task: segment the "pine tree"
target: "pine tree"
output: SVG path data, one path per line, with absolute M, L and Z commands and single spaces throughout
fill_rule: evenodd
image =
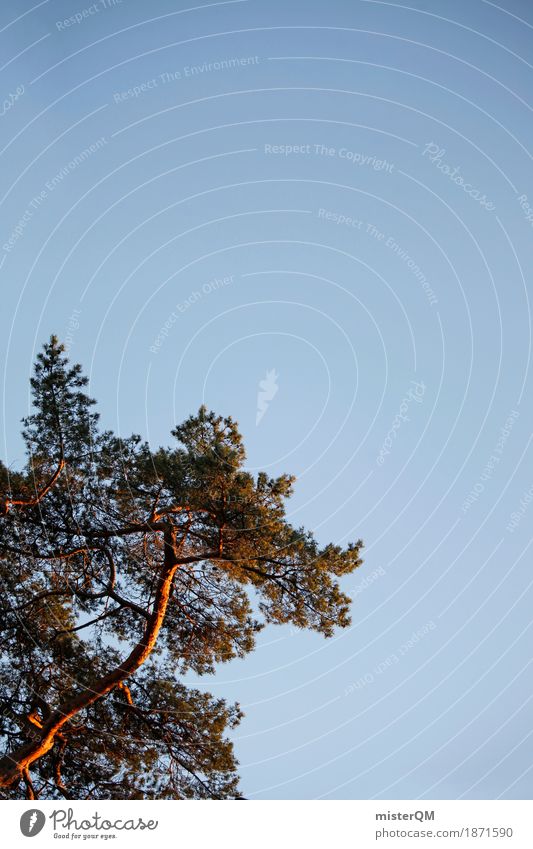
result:
M 176 444 L 153 451 L 137 434 L 125 439 L 99 429 L 93 401 L 85 393 L 87 381 L 78 365 L 70 366 L 57 339 L 53 336 L 37 359 L 31 385 L 34 409 L 22 429 L 29 457 L 23 470 L 12 474 L 1 464 L 0 568 L 1 588 L 0 617 L 1 661 L 0 731 L 6 752 L 0 760 L 0 791 L 5 798 L 239 798 L 237 766 L 227 733 L 241 718 L 240 708 L 184 685 L 181 679 L 186 672 L 213 673 L 217 664 L 252 652 L 258 631 L 268 623 L 289 623 L 331 636 L 335 627 L 349 625 L 349 599 L 341 590 L 337 579 L 359 567 L 361 540 L 345 548 L 333 545 L 320 547 L 311 533 L 287 523 L 284 506 L 295 479 L 246 472 L 243 442 L 233 418 L 217 416 L 203 407 L 172 432 Z

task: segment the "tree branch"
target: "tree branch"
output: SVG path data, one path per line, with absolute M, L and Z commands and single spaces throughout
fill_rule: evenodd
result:
M 35 792 L 28 768 L 24 768 L 22 771 L 22 775 L 24 782 L 26 786 L 26 798 L 29 800 L 34 800 L 38 797 Z
M 9 755 L 0 759 L 0 787 L 7 787 L 20 779 L 31 764 L 49 752 L 53 747 L 58 733 L 64 725 L 78 713 L 107 694 L 114 688 L 135 672 L 151 655 L 166 614 L 174 576 L 180 565 L 176 544 L 177 530 L 171 525 L 167 525 L 165 529 L 164 546 L 164 559 L 157 585 L 152 613 L 148 617 L 143 636 L 121 664 L 76 695 L 64 701 L 43 725 L 40 738 L 20 747 Z
M 36 506 L 46 495 L 54 485 L 65 465 L 65 461 L 61 457 L 58 467 L 48 482 L 37 494 L 34 498 L 26 500 L 21 500 L 6 498 L 4 500 L 4 515 L 7 515 L 11 507 L 15 506 L 22 507 L 29 507 Z

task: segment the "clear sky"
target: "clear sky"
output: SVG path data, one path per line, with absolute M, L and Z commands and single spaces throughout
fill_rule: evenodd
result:
M 35 352 L 52 332 L 67 340 L 72 357 L 85 366 L 106 427 L 143 434 L 155 446 L 169 441 L 169 430 L 203 403 L 240 421 L 251 468 L 298 475 L 289 519 L 312 528 L 322 542 L 365 539 L 365 564 L 344 586 L 355 595 L 352 627 L 329 640 L 285 627 L 266 628 L 256 652 L 196 684 L 242 705 L 247 714 L 235 736 L 244 793 L 250 798 L 531 798 L 533 775 L 531 583 L 533 500 L 530 288 L 533 244 L 532 117 L 531 113 L 533 8 L 528 0 L 414 0 L 409 4 L 371 0 L 235 0 L 231 2 L 107 0 L 11 0 L 0 8 L 2 103 L 0 111 L 0 242 L 3 457 L 15 466 L 23 460 L 18 421 L 28 408 L 28 379 Z

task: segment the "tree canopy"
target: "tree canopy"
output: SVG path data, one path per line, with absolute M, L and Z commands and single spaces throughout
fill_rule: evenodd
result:
M 330 636 L 335 628 L 349 625 L 349 599 L 341 590 L 338 579 L 359 567 L 361 540 L 344 548 L 331 544 L 321 547 L 310 532 L 288 524 L 284 503 L 291 494 L 294 478 L 246 472 L 244 446 L 235 420 L 201 409 L 172 431 L 174 445 L 153 451 L 138 435 L 123 438 L 101 428 L 80 366 L 69 364 L 63 347 L 54 336 L 38 355 L 31 383 L 34 410 L 22 422 L 28 462 L 17 472 L 0 465 L 0 729 L 5 753 L 0 762 L 0 794 L 5 798 L 127 799 L 144 798 L 240 798 L 236 760 L 227 733 L 241 718 L 240 708 L 182 683 L 185 672 L 214 673 L 217 664 L 249 653 L 265 623 L 288 623 Z

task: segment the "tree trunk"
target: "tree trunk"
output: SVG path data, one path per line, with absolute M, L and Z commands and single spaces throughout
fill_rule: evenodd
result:
M 117 667 L 78 694 L 60 704 L 38 732 L 37 738 L 22 746 L 0 759 L 0 787 L 7 787 L 20 780 L 32 764 L 50 751 L 54 745 L 57 732 L 79 712 L 107 694 L 119 684 L 134 673 L 149 657 L 155 645 L 165 617 L 175 572 L 180 564 L 176 550 L 176 530 L 169 524 L 164 532 L 164 561 L 157 585 L 152 612 L 147 621 L 142 639 L 132 650 L 125 660 Z

